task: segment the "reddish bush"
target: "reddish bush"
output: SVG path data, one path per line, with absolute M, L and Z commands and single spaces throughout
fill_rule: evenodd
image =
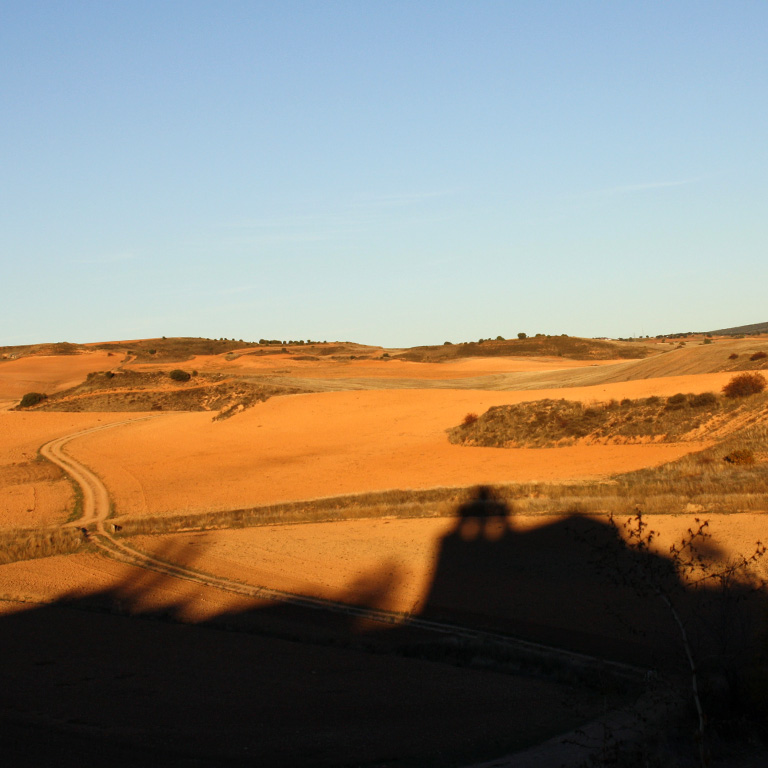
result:
M 723 394 L 730 398 L 743 397 L 759 393 L 763 391 L 768 383 L 764 377 L 759 373 L 743 373 L 732 378 L 723 388 Z
M 467 413 L 464 417 L 462 422 L 462 426 L 467 427 L 473 424 L 477 421 L 479 417 L 476 413 Z
M 753 361 L 764 359 L 768 357 L 767 353 L 763 351 L 760 351 L 755 353 L 750 356 L 750 360 Z
M 733 360 L 738 358 L 740 356 L 736 353 L 731 353 L 728 357 L 728 359 Z
M 755 463 L 755 459 L 753 451 L 749 449 L 736 449 L 724 457 L 724 461 L 732 464 L 745 465 L 751 465 Z

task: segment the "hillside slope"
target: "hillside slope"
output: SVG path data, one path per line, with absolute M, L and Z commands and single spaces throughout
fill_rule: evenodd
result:
M 762 323 L 750 324 L 746 325 L 710 331 L 711 335 L 731 335 L 764 333 L 768 333 L 768 322 L 764 322 Z
M 458 358 L 477 357 L 522 356 L 530 357 L 553 356 L 579 360 L 634 359 L 643 358 L 660 353 L 659 345 L 654 343 L 636 342 L 631 343 L 563 336 L 538 336 L 531 338 L 505 340 L 501 339 L 436 346 L 424 346 L 411 348 L 398 355 L 397 358 L 415 362 L 439 362 Z

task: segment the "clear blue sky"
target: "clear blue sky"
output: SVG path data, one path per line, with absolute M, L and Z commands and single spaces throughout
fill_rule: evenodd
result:
M 764 0 L 589 2 L 535 0 L 243 2 L 128 0 L 105 2 L 1 0 L 0 16 L 0 344 L 171 336 L 341 339 L 393 346 L 537 333 L 622 336 L 714 328 L 768 321 L 768 5 Z

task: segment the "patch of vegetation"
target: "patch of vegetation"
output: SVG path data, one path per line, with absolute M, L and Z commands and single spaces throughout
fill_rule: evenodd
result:
M 168 380 L 170 375 L 160 371 L 154 372 L 122 371 L 115 372 L 99 372 L 89 374 L 85 382 L 69 390 L 51 396 L 38 410 L 80 412 L 219 411 L 217 418 L 226 418 L 272 396 L 290 394 L 306 391 L 257 378 L 235 380 L 223 374 L 198 374 L 193 386 L 170 388 Z
M 418 362 L 440 362 L 457 358 L 472 357 L 507 356 L 555 356 L 582 360 L 639 359 L 660 353 L 656 345 L 602 340 L 563 336 L 546 336 L 538 333 L 533 339 L 523 334 L 518 334 L 518 338 L 509 340 L 487 339 L 481 342 L 469 342 L 461 344 L 416 347 L 396 356 L 401 359 Z
M 82 487 L 72 476 L 67 473 L 64 473 L 72 489 L 73 495 L 73 502 L 72 509 L 67 518 L 66 522 L 72 522 L 76 521 L 82 517 L 84 512 L 84 497 Z
M 750 465 L 755 464 L 755 457 L 754 453 L 751 449 L 741 448 L 733 451 L 724 456 L 724 461 L 731 464 Z
M 51 528 L 47 529 L 26 529 L 4 530 L 0 531 L 0 564 L 51 556 L 56 555 L 73 553 L 81 548 L 85 542 L 85 538 L 79 528 Z
M 65 342 L 58 342 L 56 343 L 47 343 L 27 345 L 9 346 L 4 346 L 0 347 L 0 359 L 16 359 L 29 356 L 72 355 L 78 354 L 86 348 L 81 345 Z
M 254 342 L 247 342 L 223 339 L 213 339 L 189 337 L 178 337 L 176 338 L 164 338 L 133 341 L 128 344 L 106 343 L 95 345 L 94 348 L 112 351 L 123 351 L 135 356 L 137 362 L 156 362 L 165 363 L 186 361 L 197 355 L 219 355 L 248 347 L 259 346 Z
M 179 369 L 174 369 L 170 371 L 169 376 L 172 380 L 179 382 L 185 382 L 191 380 L 191 375 L 187 372 L 183 370 Z
M 743 373 L 732 378 L 723 388 L 723 394 L 729 398 L 740 398 L 761 393 L 766 387 L 767 383 L 765 377 L 758 373 Z
M 657 397 L 589 404 L 573 401 L 548 399 L 513 405 L 494 406 L 482 415 L 449 430 L 449 439 L 452 443 L 488 447 L 548 447 L 571 444 L 577 441 L 626 443 L 651 440 L 667 442 L 701 438 L 703 429 L 715 429 L 725 417 L 734 415 L 735 406 L 711 392 L 696 394 L 679 393 L 664 399 Z
M 29 392 L 24 395 L 19 403 L 18 408 L 28 408 L 39 404 L 47 399 L 47 394 L 36 392 Z
M 607 580 L 630 589 L 642 600 L 656 602 L 665 607 L 686 661 L 679 670 L 680 695 L 692 698 L 695 705 L 696 743 L 701 768 L 711 765 L 709 745 L 713 712 L 731 717 L 740 709 L 754 718 L 753 726 L 764 719 L 764 712 L 755 713 L 752 697 L 744 695 L 742 679 L 753 675 L 755 650 L 765 640 L 764 631 L 758 626 L 746 631 L 751 614 L 764 612 L 764 606 L 755 604 L 751 607 L 745 604 L 750 598 L 765 594 L 768 583 L 759 574 L 758 565 L 768 550 L 759 540 L 750 551 L 720 564 L 709 556 L 711 535 L 708 522 L 697 517 L 681 540 L 670 545 L 666 557 L 662 559 L 652 557 L 659 536 L 639 511 L 620 525 L 611 514 L 609 520 L 618 540 L 625 542 L 626 550 L 616 548 L 612 542 L 593 540 L 597 566 Z M 697 609 L 687 611 L 684 604 L 694 596 L 698 599 Z M 723 622 L 740 623 L 723 632 Z M 626 557 L 627 550 L 635 556 Z
M 397 490 L 331 497 L 299 502 L 291 502 L 241 509 L 202 513 L 120 518 L 120 536 L 154 534 L 227 528 L 236 528 L 314 522 L 325 522 L 386 517 L 406 519 L 454 516 L 456 508 L 473 498 L 474 488 L 437 488 L 419 491 Z

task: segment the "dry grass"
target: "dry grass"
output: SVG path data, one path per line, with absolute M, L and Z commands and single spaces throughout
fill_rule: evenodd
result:
M 436 346 L 415 347 L 395 357 L 416 362 L 437 362 L 468 357 L 525 356 L 527 357 L 558 356 L 579 360 L 638 359 L 658 354 L 659 350 L 657 345 L 642 342 L 628 343 L 564 336 L 538 336 L 530 338 L 509 340 L 493 340 Z
M 403 519 L 452 516 L 459 506 L 472 498 L 472 488 L 437 488 L 420 491 L 398 490 L 331 497 L 307 501 L 267 505 L 243 509 L 177 515 L 115 518 L 115 522 L 122 526 L 120 536 L 246 527 L 315 522 L 328 522 L 389 517 Z
M 137 362 L 155 362 L 162 363 L 187 361 L 196 355 L 213 355 L 224 354 L 251 346 L 259 346 L 254 342 L 247 342 L 231 340 L 186 337 L 149 339 L 126 342 L 116 342 L 93 345 L 98 349 L 126 353 L 134 356 Z
M 47 529 L 13 529 L 0 531 L 0 564 L 64 554 L 68 554 L 78 551 L 83 545 L 85 540 L 80 530 L 76 528 L 49 528 Z
M 34 355 L 46 356 L 51 355 L 74 355 L 80 352 L 85 348 L 81 345 L 64 342 L 59 342 L 57 343 L 47 343 L 31 345 L 5 346 L 0 346 L 0 359 L 17 359 L 23 357 Z
M 706 392 L 699 394 L 678 394 L 667 398 L 651 397 L 638 400 L 610 401 L 606 403 L 585 404 L 575 401 L 545 399 L 527 403 L 492 407 L 479 418 L 467 421 L 449 431 L 449 441 L 455 444 L 488 447 L 540 448 L 568 445 L 576 443 L 680 442 L 705 439 L 711 435 L 738 428 L 745 420 L 768 421 L 768 396 L 752 397 L 737 401 Z
M 184 382 L 172 381 L 165 372 L 109 371 L 89 374 L 85 381 L 70 389 L 51 396 L 36 406 L 24 410 L 79 412 L 214 411 L 219 412 L 216 418 L 224 418 L 271 397 L 305 391 L 261 380 L 233 379 L 223 374 L 199 374 Z

